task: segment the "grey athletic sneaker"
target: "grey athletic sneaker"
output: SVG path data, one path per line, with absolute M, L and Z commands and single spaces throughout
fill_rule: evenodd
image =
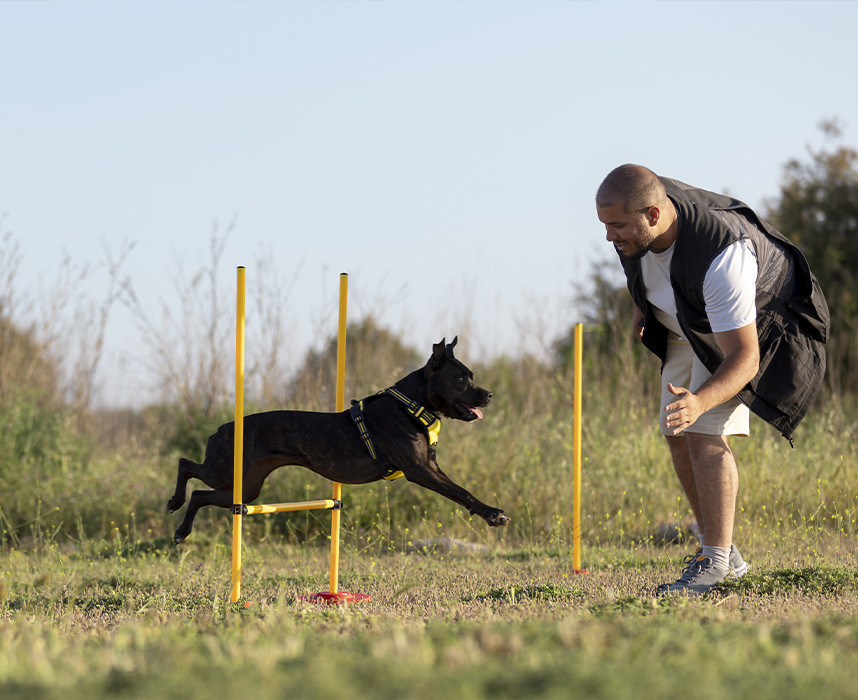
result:
M 685 587 L 697 558 L 702 556 L 702 551 L 699 547 L 695 552 L 684 557 L 683 561 L 684 567 L 680 578 L 673 582 L 661 584 L 657 587 L 655 592 L 656 596 L 662 596 L 671 594 Z
M 708 592 L 712 587 L 721 582 L 730 574 L 730 569 L 722 570 L 717 569 L 710 558 L 699 555 L 692 560 L 679 579 L 674 583 L 661 586 L 656 590 L 656 595 L 660 597 L 670 595 L 700 596 Z
M 711 563 L 710 559 L 702 557 L 702 548 L 698 548 L 695 552 L 686 556 L 683 561 L 685 567 L 679 579 L 674 582 L 659 585 L 656 589 L 656 596 L 662 596 L 679 592 L 688 588 L 689 584 L 697 574 L 698 560 L 705 559 Z M 748 566 L 735 546 L 731 544 L 729 559 L 729 567 L 726 574 L 719 581 L 730 576 L 741 577 L 747 572 Z
M 748 565 L 744 560 L 735 545 L 731 545 L 729 559 L 730 573 L 734 575 L 738 578 L 740 578 L 748 571 Z
M 723 581 L 730 573 L 729 566 L 726 571 L 717 569 L 710 558 L 701 555 L 697 557 L 687 569 L 684 575 L 684 584 L 682 588 L 672 592 L 681 593 L 690 596 L 696 596 L 705 594 L 715 585 Z

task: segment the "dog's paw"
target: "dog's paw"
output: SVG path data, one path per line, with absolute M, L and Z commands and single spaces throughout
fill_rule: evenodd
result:
M 178 497 L 174 496 L 169 499 L 167 506 L 167 512 L 172 513 L 179 509 L 184 503 L 184 499 L 176 498 Z
M 499 527 L 504 526 L 509 523 L 511 519 L 504 514 L 502 510 L 496 510 L 486 518 L 486 522 L 493 527 Z

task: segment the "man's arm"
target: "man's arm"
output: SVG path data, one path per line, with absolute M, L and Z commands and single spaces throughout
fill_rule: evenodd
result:
M 693 393 L 689 389 L 668 384 L 668 389 L 678 398 L 667 406 L 666 426 L 676 435 L 693 424 L 700 415 L 734 397 L 749 382 L 756 376 L 759 368 L 759 345 L 755 321 L 738 329 L 713 334 L 714 338 L 724 356 L 724 360 L 712 376 Z

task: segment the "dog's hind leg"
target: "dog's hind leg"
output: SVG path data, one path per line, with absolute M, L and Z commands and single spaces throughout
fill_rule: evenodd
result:
M 196 490 L 192 492 L 188 505 L 184 519 L 174 533 L 174 540 L 175 544 L 179 544 L 191 533 L 195 517 L 198 510 L 202 507 L 212 505 L 224 508 L 231 508 L 233 500 L 233 494 L 231 489 L 229 490 Z
M 179 458 L 178 471 L 175 492 L 168 502 L 167 507 L 168 512 L 172 513 L 179 509 L 185 502 L 187 483 L 190 478 L 198 478 L 198 470 L 202 465 L 184 458 Z
M 234 501 L 234 492 L 231 485 L 227 488 L 208 490 L 194 490 L 191 495 L 183 521 L 176 530 L 174 534 L 174 543 L 178 544 L 188 537 L 192 530 L 195 517 L 198 510 L 203 507 L 209 505 L 228 509 L 232 508 Z M 263 477 L 262 480 L 252 480 L 242 488 L 244 496 L 242 503 L 250 503 L 260 495 Z M 199 479 L 196 473 L 191 475 Z

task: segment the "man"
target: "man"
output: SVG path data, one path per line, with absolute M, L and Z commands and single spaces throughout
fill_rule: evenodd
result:
M 749 410 L 773 425 L 792 443 L 792 433 L 818 393 L 825 371 L 825 346 L 830 318 L 824 297 L 801 252 L 781 234 L 761 221 L 748 206 L 737 200 L 662 177 L 639 165 L 622 165 L 611 172 L 600 185 L 596 198 L 598 216 L 621 260 L 635 305 L 634 325 L 638 338 L 662 360 L 661 433 L 666 436 L 674 468 L 700 528 L 700 550 L 686 558 L 687 566 L 678 580 L 659 586 L 655 594 L 701 595 L 731 574 L 741 577 L 748 568 L 732 541 L 739 473 L 726 436 L 748 436 Z

